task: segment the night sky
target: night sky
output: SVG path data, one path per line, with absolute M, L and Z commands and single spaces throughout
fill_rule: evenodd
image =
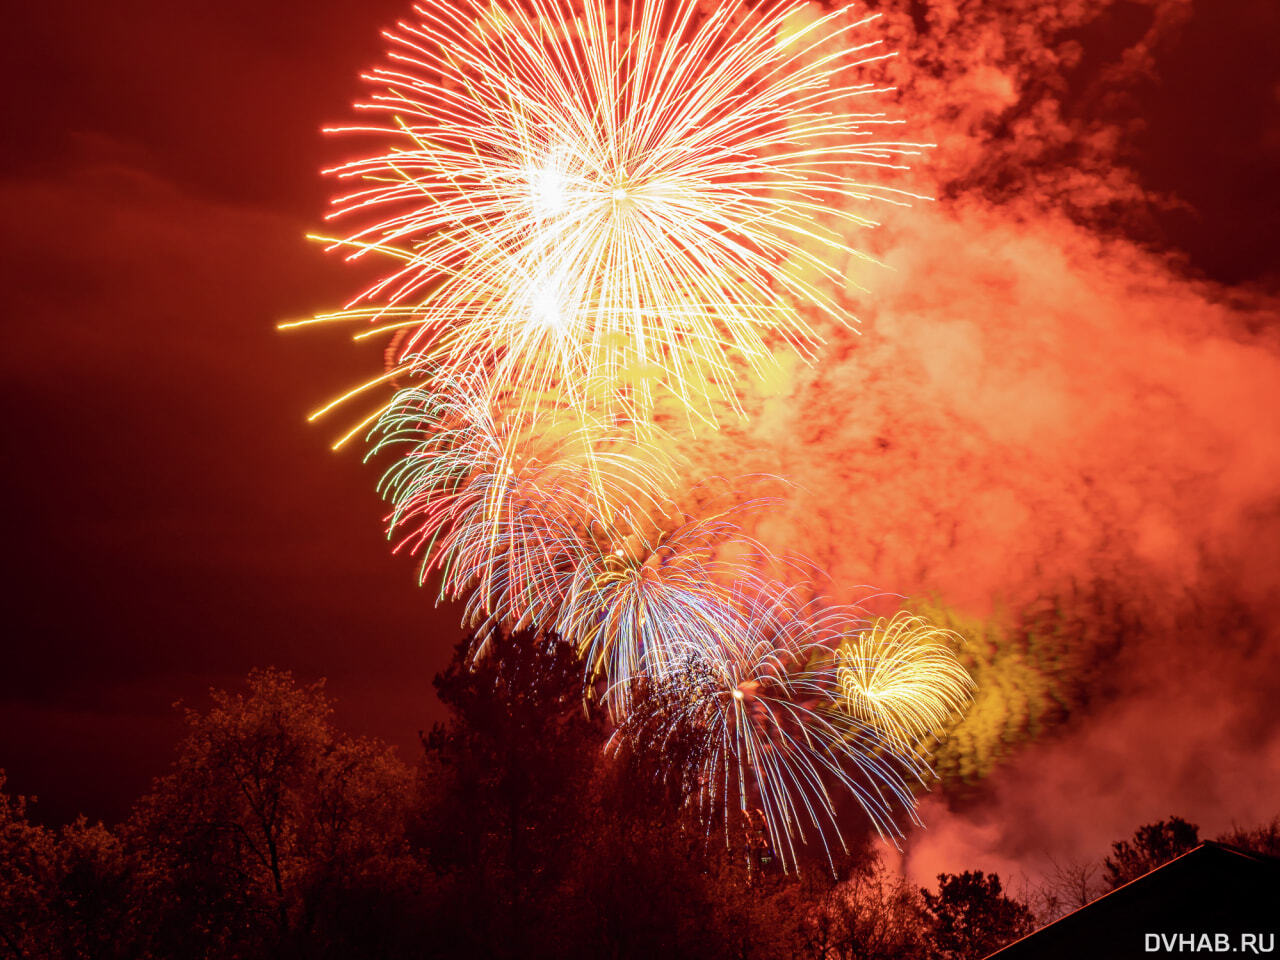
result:
M 361 69 L 379 53 L 378 29 L 399 12 L 398 4 L 68 4 L 28 5 L 5 32 L 17 49 L 4 58 L 11 113 L 3 183 L 5 287 L 9 302 L 4 372 L 9 556 L 6 668 L 0 672 L 0 757 L 14 790 L 40 794 L 39 815 L 56 820 L 81 812 L 115 819 L 163 766 L 181 725 L 174 700 L 198 702 L 208 686 L 232 684 L 254 665 L 280 665 L 307 677 L 331 677 L 343 724 L 409 745 L 438 712 L 429 685 L 457 638 L 456 617 L 436 613 L 405 562 L 391 557 L 381 533 L 381 507 L 358 452 L 329 453 L 334 429 L 306 425 L 304 415 L 378 359 L 338 336 L 278 334 L 275 323 L 330 306 L 351 288 L 304 236 L 324 211 L 328 190 L 317 170 L 335 156 L 318 130 L 347 109 Z
M 8 322 L 4 360 L 7 547 L 5 668 L 0 671 L 0 761 L 15 792 L 40 795 L 36 816 L 56 823 L 80 812 L 114 821 L 163 767 L 182 725 L 175 700 L 198 704 L 209 685 L 232 685 L 254 666 L 276 665 L 329 681 L 342 726 L 414 749 L 417 731 L 440 716 L 429 685 L 459 635 L 454 612 L 435 610 L 408 560 L 391 556 L 381 532 L 382 509 L 358 450 L 327 450 L 342 424 L 307 425 L 305 413 L 379 364 L 378 347 L 355 348 L 343 333 L 277 332 L 274 324 L 337 305 L 359 281 L 302 238 L 318 224 L 332 189 L 317 172 L 342 154 L 319 133 L 359 94 L 358 75 L 383 49 L 377 32 L 406 11 L 401 1 L 179 4 L 135 0 L 116 4 L 29 3 L 6 20 L 7 145 L 0 184 Z M 901 49 L 929 61 L 909 99 L 941 147 L 927 171 L 940 202 L 889 240 L 910 251 L 865 332 L 919 346 L 919 366 L 952 382 L 995 383 L 1025 344 L 988 341 L 966 371 L 940 371 L 972 346 L 957 326 L 944 327 L 937 300 L 911 291 L 944 248 L 967 251 L 998 275 L 1009 258 L 1008 288 L 971 276 L 946 298 L 985 331 L 997 331 L 1019 289 L 1037 286 L 1054 309 L 1065 297 L 1043 285 L 1035 243 L 1076 256 L 1085 245 L 1123 244 L 1167 295 L 1171 327 L 1193 316 L 1202 334 L 1250 351 L 1240 395 L 1211 408 L 1221 436 L 1253 439 L 1149 457 L 1153 475 L 1185 460 L 1208 478 L 1247 462 L 1260 478 L 1226 492 L 1202 485 L 1165 490 L 1153 481 L 1087 482 L 1108 505 L 1097 535 L 1064 546 L 1047 524 L 1076 528 L 1064 506 L 1074 495 L 1037 480 L 1042 463 L 1007 466 L 1040 492 L 1017 500 L 1037 519 L 983 528 L 1000 549 L 974 560 L 931 548 L 929 566 L 829 543 L 817 551 L 830 566 L 866 569 L 888 590 L 933 592 L 974 609 L 1055 589 L 1094 570 L 1103 544 L 1131 538 L 1142 556 L 1197 557 L 1194 573 L 1170 559 L 1155 583 L 1128 591 L 1157 604 L 1170 581 L 1222 600 L 1203 568 L 1240 587 L 1233 629 L 1248 634 L 1220 674 L 1243 678 L 1242 703 L 1273 689 L 1275 628 L 1263 623 L 1280 561 L 1275 455 L 1277 238 L 1280 150 L 1280 24 L 1272 1 L 1100 4 L 1088 25 L 1057 32 L 1050 67 L 1033 51 L 971 43 L 1002 31 L 991 3 L 889 5 Z M 982 451 L 1057 442 L 1001 411 L 1005 432 L 988 423 L 973 457 L 945 460 L 953 478 L 996 462 Z M 1236 730 L 1231 763 L 1257 750 L 1256 782 L 1280 781 L 1267 737 L 1280 723 L 1273 707 L 1250 720 L 1257 744 Z M 919 522 L 965 544 L 964 519 L 988 508 L 933 474 L 930 483 L 960 491 Z M 1066 362 L 1058 372 L 1117 410 L 1150 408 L 1114 378 L 1094 384 Z M 1177 415 L 1136 413 L 1123 430 L 1179 446 Z M 1125 757 L 1126 742 L 1078 722 L 1069 749 Z M 932 449 L 887 405 L 880 449 Z M 853 434 L 815 431 L 809 446 L 828 462 L 855 462 Z M 1063 289 L 1088 289 L 1115 307 L 1117 331 L 1131 313 L 1099 276 L 1077 271 Z M 1203 662 L 1201 640 L 1166 637 L 1160 662 Z M 1176 358 L 1148 354 L 1171 378 L 1143 386 L 1186 402 Z M 1043 24 L 1052 5 L 1022 4 L 1004 17 Z M 1115 708 L 1136 691 L 1111 682 L 1091 698 Z M 1193 535 L 1176 518 L 1210 516 L 1228 497 L 1231 509 Z M 1146 454 L 1126 448 L 1107 461 L 1119 478 Z M 1010 774 L 1011 794 L 1037 775 L 1034 757 Z M 822 473 L 821 498 L 840 503 L 843 482 Z M 1155 787 L 1158 816 L 1179 796 L 1169 784 Z M 910 476 L 894 502 L 917 513 Z M 845 380 L 803 386 L 839 398 Z M 1174 506 L 1159 519 L 1147 508 L 1162 495 Z M 988 808 L 1018 816 L 996 789 Z M 1043 351 L 1076 351 L 1045 333 Z M 1150 663 L 1146 640 L 1126 668 Z M 1146 355 L 1137 334 L 1121 348 Z M 1212 696 L 1235 699 L 1226 682 Z M 953 43 L 965 56 L 939 57 Z

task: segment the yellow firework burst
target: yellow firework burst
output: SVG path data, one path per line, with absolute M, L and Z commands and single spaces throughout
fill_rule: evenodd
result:
M 840 706 L 853 717 L 881 731 L 902 752 L 913 752 L 925 746 L 930 737 L 939 735 L 955 715 L 962 712 L 971 700 L 975 684 L 956 656 L 952 645 L 960 642 L 959 635 L 901 611 L 888 619 L 880 619 L 868 628 L 848 635 L 836 646 L 837 682 L 840 692 Z

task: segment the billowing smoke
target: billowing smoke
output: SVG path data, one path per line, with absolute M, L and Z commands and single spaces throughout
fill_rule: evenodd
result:
M 1144 100 L 1196 65 L 1165 62 L 1207 15 L 1183 3 L 1067 4 L 954 2 L 887 7 L 886 19 L 904 58 L 889 68 L 917 134 L 938 144 L 910 184 L 936 200 L 889 212 L 871 242 L 888 269 L 851 263 L 848 291 L 863 321 L 860 333 L 830 329 L 824 354 L 815 365 L 792 364 L 745 424 L 698 445 L 705 470 L 776 473 L 795 480 L 788 513 L 760 520 L 762 537 L 816 559 L 839 585 L 868 584 L 920 600 L 971 638 L 970 658 L 984 693 L 939 756 L 945 787 L 923 810 L 933 829 L 914 838 L 908 866 L 921 879 L 938 869 L 1001 868 L 1100 853 L 1139 823 L 1176 813 L 1200 820 L 1208 832 L 1280 813 L 1280 717 L 1269 707 L 1280 668 L 1274 598 L 1280 588 L 1280 313 L 1262 281 L 1231 287 L 1195 273 L 1184 254 L 1158 238 L 1165 212 L 1188 207 L 1184 196 L 1147 186 L 1162 161 L 1137 149 L 1160 141 L 1138 119 Z M 1280 139 L 1259 126 L 1257 149 L 1280 152 Z

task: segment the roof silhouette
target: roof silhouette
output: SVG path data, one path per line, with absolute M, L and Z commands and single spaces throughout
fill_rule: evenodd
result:
M 1233 951 L 1241 944 L 1240 934 L 1254 933 L 1274 937 L 1280 927 L 1280 859 L 1208 841 L 989 955 L 987 960 L 1102 960 L 1178 954 L 1158 943 L 1154 952 L 1147 935 L 1227 934 Z

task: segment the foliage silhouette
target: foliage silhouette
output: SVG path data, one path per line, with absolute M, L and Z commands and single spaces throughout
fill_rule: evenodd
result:
M 1034 926 L 1034 916 L 1026 905 L 1006 895 L 998 876 L 980 871 L 966 871 L 959 874 L 938 874 L 939 889 L 936 895 L 927 890 L 921 890 L 925 911 L 931 923 L 935 955 L 943 960 L 978 960 L 1007 943 L 1030 932 Z
M 240 691 L 213 691 L 208 709 L 186 712 L 187 731 L 169 771 L 157 779 L 127 821 L 112 829 L 80 819 L 57 830 L 29 822 L 27 798 L 7 794 L 0 772 L 0 958 L 360 960 L 364 958 L 695 958 L 699 960 L 964 960 L 981 957 L 1030 929 L 1032 912 L 989 873 L 940 874 L 937 892 L 913 887 L 876 857 L 869 836 L 851 837 L 849 850 L 831 865 L 818 856 L 799 875 L 783 872 L 753 811 L 708 818 L 698 777 L 699 731 L 671 722 L 669 691 L 637 685 L 632 718 L 618 726 L 580 696 L 584 668 L 571 644 L 526 631 L 490 634 L 463 642 L 435 685 L 450 718 L 421 736 L 422 753 L 411 765 L 384 744 L 337 731 L 323 684 L 301 684 L 285 671 L 254 671 Z M 1173 816 L 1115 844 L 1105 864 L 1108 883 L 1121 882 L 1195 845 L 1197 828 Z M 1084 862 L 1047 879 L 1040 920 L 1090 894 L 1101 865 Z M 1279 847 L 1275 822 L 1222 839 L 1266 853 Z
M 1172 815 L 1167 821 L 1163 820 L 1139 827 L 1131 839 L 1113 842 L 1111 855 L 1103 863 L 1109 888 L 1114 889 L 1156 868 L 1193 848 L 1200 842 L 1198 826 Z

